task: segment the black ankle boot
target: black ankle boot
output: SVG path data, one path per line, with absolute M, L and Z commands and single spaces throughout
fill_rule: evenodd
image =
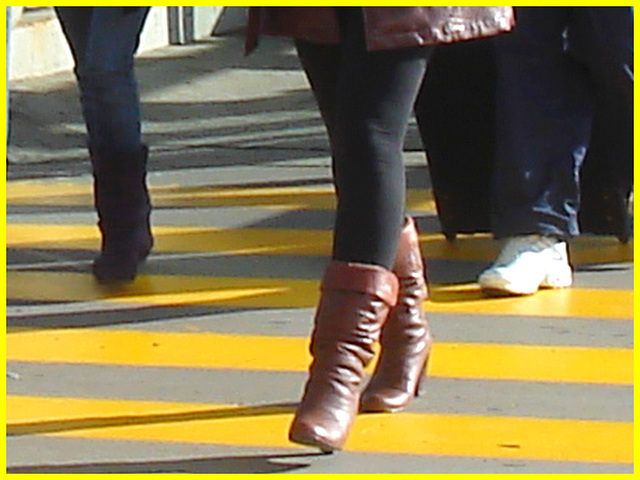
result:
M 146 183 L 146 166 L 148 149 L 144 146 L 140 151 L 131 153 L 111 153 L 91 151 L 91 156 L 94 178 L 94 200 L 99 220 L 98 224 L 102 237 L 101 253 L 94 261 L 92 271 L 99 282 L 106 283 L 132 281 L 137 275 L 138 265 L 146 259 L 153 245 L 153 239 L 150 227 L 151 204 Z

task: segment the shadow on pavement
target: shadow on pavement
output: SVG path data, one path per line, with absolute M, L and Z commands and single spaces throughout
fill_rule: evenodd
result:
M 232 474 L 251 473 L 283 473 L 302 469 L 309 466 L 307 460 L 326 455 L 321 453 L 300 453 L 298 454 L 270 455 L 254 455 L 213 458 L 205 458 L 148 462 L 112 462 L 64 465 L 53 465 L 14 467 L 7 469 L 7 473 L 43 473 L 76 474 L 101 473 L 132 473 L 228 473 Z
M 155 424 L 178 423 L 194 421 L 202 421 L 243 417 L 250 417 L 289 414 L 293 413 L 297 404 L 293 403 L 279 403 L 275 404 L 207 409 L 178 412 L 109 416 L 54 420 L 9 423 L 6 428 L 7 436 L 38 435 L 101 428 L 126 427 Z

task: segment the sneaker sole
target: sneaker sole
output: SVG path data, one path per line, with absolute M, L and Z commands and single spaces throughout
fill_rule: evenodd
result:
M 533 295 L 540 289 L 552 289 L 567 288 L 572 285 L 572 277 L 570 276 L 567 278 L 556 278 L 552 280 L 546 279 L 540 284 L 538 288 L 530 289 L 519 289 L 511 287 L 508 285 L 484 285 L 480 284 L 481 291 L 485 296 L 492 297 L 523 296 Z

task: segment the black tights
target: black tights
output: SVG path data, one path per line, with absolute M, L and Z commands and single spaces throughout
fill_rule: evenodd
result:
M 313 44 L 301 41 L 296 42 L 298 54 L 314 93 L 330 139 L 334 180 L 338 200 L 333 251 L 333 260 L 374 264 L 391 269 L 395 259 L 399 236 L 403 223 L 406 193 L 405 172 L 402 154 L 403 143 L 409 118 L 424 75 L 431 48 L 420 47 L 370 52 L 366 52 L 362 11 L 360 7 L 336 8 L 340 23 L 341 41 L 339 45 Z

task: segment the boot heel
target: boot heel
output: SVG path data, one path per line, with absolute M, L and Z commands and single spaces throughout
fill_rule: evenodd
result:
M 414 393 L 414 397 L 419 397 L 424 393 L 426 386 L 425 388 L 427 377 L 427 373 L 428 363 L 430 355 L 427 355 L 423 366 L 421 370 L 421 373 L 418 379 Z

